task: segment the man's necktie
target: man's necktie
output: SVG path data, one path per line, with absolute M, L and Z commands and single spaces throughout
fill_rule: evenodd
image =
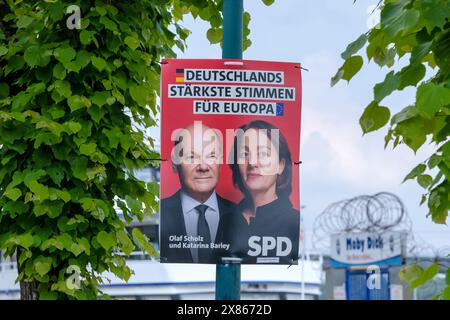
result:
M 199 248 L 198 253 L 199 263 L 206 263 L 210 262 L 211 258 L 211 249 L 209 248 L 211 241 L 210 229 L 205 216 L 205 213 L 209 206 L 201 204 L 196 207 L 197 212 L 199 213 L 198 220 L 198 236 L 202 236 L 203 240 L 202 244 L 208 245 L 208 248 Z

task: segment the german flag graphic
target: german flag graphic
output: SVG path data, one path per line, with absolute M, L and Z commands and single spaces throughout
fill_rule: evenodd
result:
M 184 69 L 176 69 L 176 82 L 184 82 Z

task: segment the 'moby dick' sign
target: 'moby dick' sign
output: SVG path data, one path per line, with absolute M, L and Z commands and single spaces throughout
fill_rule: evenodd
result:
M 343 267 L 355 265 L 365 265 L 369 264 L 388 265 L 400 265 L 404 244 L 404 234 L 400 232 L 386 232 L 381 234 L 363 233 L 358 233 L 336 234 L 331 237 L 331 267 Z

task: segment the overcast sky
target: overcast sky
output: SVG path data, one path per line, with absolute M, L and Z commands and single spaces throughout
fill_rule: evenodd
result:
M 348 84 L 344 80 L 331 89 L 330 79 L 342 63 L 340 56 L 346 45 L 368 30 L 370 6 L 376 4 L 378 0 L 367 1 L 339 0 L 316 1 L 296 0 L 277 0 L 268 8 L 259 0 L 244 0 L 245 9 L 252 15 L 250 24 L 252 45 L 244 54 L 244 59 L 299 62 L 310 71 L 302 73 L 303 94 L 301 140 L 300 196 L 307 238 L 307 246 L 310 247 L 314 219 L 331 203 L 363 194 L 371 195 L 381 191 L 392 192 L 401 198 L 413 223 L 413 231 L 436 248 L 450 245 L 449 227 L 433 224 L 427 215 L 426 206 L 419 206 L 422 189 L 413 180 L 402 184 L 404 176 L 418 163 L 424 160 L 433 148 L 428 146 L 416 154 L 404 146 L 384 150 L 384 137 L 387 131 L 387 127 L 378 132 L 363 136 L 358 121 L 363 109 L 373 98 L 372 86 L 383 80 L 386 71 L 373 63 L 363 67 L 362 71 Z M 183 24 L 192 31 L 186 52 L 179 54 L 178 58 L 221 58 L 220 45 L 210 45 L 206 37 L 207 24 L 198 19 L 187 18 Z M 413 101 L 414 94 L 411 88 L 387 98 L 383 103 L 397 112 Z

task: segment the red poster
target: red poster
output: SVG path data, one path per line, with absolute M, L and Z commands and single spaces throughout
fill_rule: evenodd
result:
M 238 259 L 245 264 L 295 264 L 298 259 L 299 235 L 299 156 L 301 112 L 301 71 L 299 63 L 240 60 L 205 59 L 166 59 L 162 65 L 161 90 L 162 115 L 161 120 L 161 177 L 160 240 L 161 262 L 174 263 L 217 263 L 229 258 Z

